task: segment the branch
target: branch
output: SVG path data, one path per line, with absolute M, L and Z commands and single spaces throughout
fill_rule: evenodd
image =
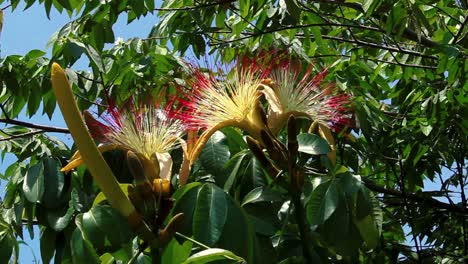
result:
M 408 39 L 432 48 L 433 47 L 440 46 L 440 44 L 428 38 L 422 36 L 418 36 L 418 34 L 412 30 L 406 27 L 403 31 L 403 36 Z M 347 3 L 343 1 L 325 0 L 319 0 L 316 2 L 322 3 L 335 4 L 341 6 L 345 6 L 356 10 L 364 14 L 365 14 L 365 12 L 361 4 L 357 3 Z M 386 17 L 377 17 L 374 15 L 371 16 L 380 20 L 381 19 L 382 19 L 384 23 L 386 21 Z
M 190 6 L 177 8 L 156 8 L 152 10 L 154 11 L 189 11 L 203 8 L 208 7 L 224 4 L 231 3 L 236 1 L 238 0 L 222 0 L 224 1 L 220 1 L 211 3 L 202 4 L 194 6 Z
M 0 104 L 0 109 L 7 120 L 10 120 L 10 118 L 6 110 L 7 109 L 5 109 L 3 104 Z
M 426 197 L 413 193 L 406 193 L 406 198 L 414 202 L 427 204 L 435 208 L 450 211 L 448 212 L 456 213 L 464 215 L 468 215 L 464 208 L 460 206 L 456 205 L 448 204 L 435 199 L 434 198 Z M 375 192 L 381 193 L 394 196 L 401 198 L 405 198 L 402 192 L 397 190 L 389 189 L 378 185 L 369 179 L 363 178 L 364 183 L 367 188 Z
M 21 134 L 9 136 L 9 137 L 0 138 L 0 142 L 4 141 L 8 141 L 14 139 L 26 137 L 35 135 L 44 133 L 47 131 L 41 130 L 35 130 L 37 131 L 33 131 Z
M 2 11 L 3 11 L 12 6 L 12 4 L 10 4 L 0 9 Z
M 41 125 L 12 119 L 0 118 L 0 123 L 11 124 L 13 125 L 17 125 L 29 128 L 38 129 L 43 130 L 43 132 L 47 132 L 64 133 L 70 133 L 68 129 L 59 127 Z
M 363 57 L 358 57 L 358 59 L 362 60 L 366 60 L 370 61 L 383 63 L 388 64 L 396 65 L 404 67 L 420 68 L 425 69 L 435 69 L 438 67 L 434 66 L 423 65 L 413 64 L 406 64 L 398 62 L 390 61 L 379 59 Z M 340 54 L 319 54 L 321 55 L 316 55 L 309 57 L 312 58 L 331 57 L 338 57 L 351 58 L 351 56 L 350 55 Z
M 452 42 L 452 44 L 458 44 L 457 42 L 464 30 L 465 27 L 468 22 L 468 16 L 466 16 L 464 21 L 459 30 L 457 34 L 454 38 Z
M 333 40 L 350 43 L 373 48 L 386 50 L 395 52 L 405 54 L 437 60 L 437 57 L 432 55 L 427 55 L 416 51 L 404 49 L 400 49 L 393 47 L 385 46 L 374 43 L 363 41 L 358 39 L 354 40 L 351 40 L 344 38 L 339 37 L 324 35 L 320 38 Z M 281 31 L 286 30 L 317 26 L 320 27 L 326 25 L 330 25 L 327 23 L 315 23 L 317 24 L 312 24 L 293 26 L 289 26 L 281 28 L 273 29 L 259 33 L 252 33 L 244 32 L 243 34 L 247 36 L 240 37 L 235 39 L 227 40 L 218 39 L 219 43 L 213 43 L 212 45 L 226 44 L 235 42 L 250 38 L 257 37 L 262 35 Z M 303 34 L 296 34 L 296 36 L 303 36 Z M 347 26 L 346 24 L 342 26 Z

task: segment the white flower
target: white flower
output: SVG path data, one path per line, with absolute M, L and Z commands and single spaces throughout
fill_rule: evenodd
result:
M 123 45 L 124 43 L 124 42 L 123 38 L 119 37 L 118 37 L 114 43 L 116 45 Z M 103 0 L 100 2 L 105 1 L 110 1 L 108 0 Z

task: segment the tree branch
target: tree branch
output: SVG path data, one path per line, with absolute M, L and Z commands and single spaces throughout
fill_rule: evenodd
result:
M 10 4 L 0 9 L 2 11 L 3 11 L 12 6 L 12 4 Z
M 468 16 L 466 16 L 464 21 L 459 30 L 457 34 L 454 38 L 452 42 L 452 44 L 458 44 L 457 42 L 464 30 L 465 27 L 468 22 Z
M 426 69 L 435 69 L 438 67 L 434 66 L 423 65 L 413 64 L 406 64 L 398 62 L 390 61 L 379 59 L 363 57 L 358 57 L 358 59 L 362 60 L 366 60 L 370 61 L 383 63 L 388 64 L 397 65 L 403 67 L 421 68 Z M 351 56 L 350 55 L 340 54 L 318 54 L 320 55 L 316 55 L 309 57 L 312 58 L 331 57 L 338 57 L 351 58 Z M 393 114 L 395 113 L 391 113 L 389 114 Z
M 9 137 L 0 138 L 0 142 L 5 141 L 11 140 L 14 139 L 26 137 L 35 135 L 44 133 L 47 131 L 41 130 L 35 130 L 37 131 L 33 131 L 21 134 L 9 136 Z
M 448 211 L 454 213 L 465 215 L 467 214 L 463 207 L 457 205 L 453 205 L 442 202 L 433 198 L 423 196 L 418 194 L 410 193 L 406 193 L 406 198 L 410 201 L 428 205 L 434 208 Z M 401 198 L 405 197 L 401 191 L 386 188 L 378 185 L 369 179 L 363 178 L 364 183 L 367 188 L 375 192 L 390 195 Z
M 50 126 L 35 124 L 18 120 L 2 118 L 0 118 L 0 123 L 11 124 L 13 125 L 17 125 L 29 128 L 38 129 L 43 130 L 43 132 L 47 132 L 64 133 L 69 133 L 69 130 L 65 128 Z
M 418 34 L 412 30 L 408 28 L 404 28 L 403 33 L 403 37 L 407 38 L 408 39 L 432 48 L 433 47 L 440 46 L 440 44 L 427 38 L 422 36 L 418 36 Z M 317 2 L 321 3 L 336 4 L 336 5 L 348 7 L 356 10 L 364 14 L 365 14 L 365 12 L 361 4 L 357 3 L 348 3 L 343 1 L 327 0 L 318 0 Z M 384 23 L 386 21 L 386 17 L 377 17 L 375 15 L 371 16 L 374 17 L 378 19 L 383 19 Z
M 427 55 L 416 51 L 404 49 L 400 49 L 393 47 L 385 46 L 378 44 L 370 42 L 363 41 L 358 39 L 354 40 L 351 40 L 344 38 L 339 37 L 324 35 L 320 38 L 333 40 L 350 43 L 362 46 L 391 51 L 399 53 L 422 57 L 430 59 L 437 60 L 437 57 L 432 55 Z M 273 29 L 259 33 L 250 33 L 246 32 L 242 33 L 246 36 L 240 37 L 235 39 L 227 40 L 218 39 L 219 43 L 211 43 L 211 45 L 217 45 L 231 43 L 239 41 L 250 38 L 256 37 L 267 34 L 286 30 L 310 27 L 314 27 L 315 26 L 320 27 L 325 26 L 330 24 L 326 23 L 316 23 L 314 24 L 301 25 L 282 27 L 284 28 Z M 297 34 L 297 36 L 305 36 L 302 34 Z M 346 24 L 342 26 L 347 26 Z
M 208 7 L 224 4 L 231 3 L 236 1 L 238 0 L 222 0 L 224 1 L 220 1 L 211 3 L 202 4 L 194 6 L 190 6 L 177 8 L 156 8 L 152 10 L 156 11 L 189 11 L 203 8 Z

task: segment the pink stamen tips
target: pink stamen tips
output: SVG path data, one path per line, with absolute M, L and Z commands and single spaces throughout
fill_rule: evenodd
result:
M 86 118 L 92 136 L 104 143 L 115 144 L 131 150 L 149 157 L 154 153 L 165 153 L 176 147 L 178 143 L 177 138 L 181 137 L 185 131 L 185 127 L 180 120 L 171 118 L 170 113 L 169 104 L 164 108 L 156 108 L 155 104 L 151 105 L 139 102 L 133 99 L 129 99 L 124 103 L 122 107 L 118 108 L 114 102 L 110 102 L 107 110 L 101 117 L 103 123 L 91 117 Z

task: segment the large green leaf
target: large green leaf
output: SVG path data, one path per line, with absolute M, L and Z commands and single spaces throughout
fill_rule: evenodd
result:
M 41 199 L 44 192 L 44 166 L 42 162 L 39 162 L 29 168 L 23 182 L 23 191 L 25 196 L 29 201 L 33 203 L 37 202 Z
M 49 227 L 58 232 L 59 232 L 66 228 L 75 215 L 76 210 L 73 199 L 70 199 L 67 205 L 61 207 L 55 208 L 50 209 L 45 207 L 40 204 L 37 204 L 36 209 L 36 215 L 41 224 Z
M 134 235 L 126 219 L 116 210 L 109 206 L 102 205 L 98 205 L 82 215 L 82 231 L 96 249 L 101 250 L 108 247 L 115 250 L 119 248 L 124 244 L 130 242 Z M 118 232 L 116 232 L 116 227 L 118 227 Z
M 228 208 L 227 220 L 224 226 L 221 237 L 218 242 L 217 246 L 232 251 L 237 255 L 243 257 L 248 263 L 252 263 L 254 254 L 254 246 L 255 232 L 248 216 L 244 209 L 230 196 L 226 195 L 226 199 Z
M 299 145 L 298 151 L 309 154 L 315 155 L 326 154 L 330 152 L 331 150 L 330 146 L 327 141 L 323 139 L 317 135 L 308 133 L 302 133 L 297 136 L 297 140 Z
M 174 215 L 178 213 L 183 213 L 184 217 L 183 221 L 178 231 L 187 236 L 192 236 L 193 230 L 192 231 L 194 212 L 197 202 L 197 197 L 200 190 L 202 186 L 199 182 L 195 182 L 186 185 L 179 189 L 174 193 L 173 198 L 175 199 L 175 203 L 171 214 Z
M 44 183 L 45 187 L 43 196 L 41 202 L 42 205 L 47 208 L 56 208 L 66 202 L 65 189 L 66 188 L 65 183 L 65 175 L 60 171 L 61 163 L 54 159 L 50 158 L 46 158 L 42 161 L 44 168 Z
M 0 262 L 3 263 L 9 263 L 9 261 L 13 253 L 13 248 L 14 250 L 16 241 L 7 230 L 0 230 Z
M 320 225 L 332 215 L 338 205 L 339 199 L 339 194 L 336 181 L 335 180 L 331 180 L 322 183 L 315 188 L 312 192 L 308 202 L 306 206 L 307 218 L 310 224 L 315 225 Z
M 81 219 L 82 221 L 82 215 L 78 215 L 76 219 L 77 228 L 73 231 L 70 244 L 73 263 L 89 263 L 91 264 L 96 263 L 100 263 L 99 258 L 91 242 L 83 233 Z
M 43 263 L 50 263 L 50 262 L 54 255 L 55 251 L 56 241 L 56 237 L 57 235 L 55 231 L 51 229 L 47 228 L 46 228 L 42 233 L 40 241 L 40 246 L 41 258 Z
M 222 132 L 216 131 L 207 142 L 200 154 L 199 158 L 202 164 L 206 171 L 215 175 L 224 176 L 225 172 L 224 168 L 225 164 L 230 158 L 230 152 L 227 143 L 226 137 Z
M 169 243 L 164 249 L 162 256 L 162 263 L 172 263 L 176 264 L 184 262 L 190 255 L 192 248 L 192 242 L 188 240 L 181 244 L 178 243 L 177 240 L 173 239 Z
M 370 194 L 366 187 L 362 186 L 358 194 L 356 208 L 356 214 L 353 220 L 359 231 L 359 232 L 367 247 L 371 249 L 376 247 L 379 243 L 382 224 L 383 219 L 382 212 L 379 202 L 372 194 Z
M 227 218 L 227 209 L 226 196 L 223 190 L 213 184 L 204 184 L 198 193 L 196 206 L 193 217 L 193 231 L 195 239 L 210 246 L 215 244 L 219 239 L 223 230 L 223 228 Z
M 257 187 L 247 194 L 244 198 L 241 204 L 243 206 L 249 203 L 262 202 L 269 202 L 280 201 L 283 199 L 280 193 L 272 190 L 271 188 L 265 187 Z
M 237 263 L 247 263 L 244 259 L 238 256 L 232 252 L 224 249 L 214 248 L 210 248 L 197 253 L 193 255 L 185 261 L 182 263 L 187 264 L 193 263 L 195 264 L 199 264 L 212 262 L 218 260 L 231 260 L 236 262 Z

